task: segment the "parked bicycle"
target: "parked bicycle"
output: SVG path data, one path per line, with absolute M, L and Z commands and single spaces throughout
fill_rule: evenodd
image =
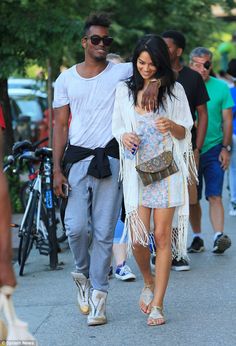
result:
M 25 160 L 27 162 L 28 168 L 33 170 L 33 163 L 39 162 L 39 169 L 30 186 L 29 196 L 18 234 L 20 238 L 18 257 L 18 262 L 20 266 L 19 273 L 22 277 L 26 261 L 34 244 L 41 254 L 45 255 L 49 255 L 49 260 L 51 269 L 56 269 L 58 265 L 58 243 L 56 233 L 57 223 L 56 225 L 55 207 L 53 190 L 52 167 L 52 149 L 45 147 L 35 149 L 31 142 L 25 140 L 14 144 L 13 149 L 13 155 L 8 157 L 8 161 L 4 166 L 4 172 L 18 160 L 20 167 Z
M 27 204 L 29 196 L 29 194 L 31 190 L 35 180 L 37 177 L 39 171 L 35 169 L 35 167 L 34 162 L 28 160 L 27 163 L 28 176 L 28 180 L 24 182 L 20 189 L 20 198 L 21 204 L 24 210 L 26 209 Z M 60 198 L 54 195 L 55 214 L 56 218 L 56 232 L 57 240 L 59 243 L 63 242 L 67 239 L 66 232 L 64 225 L 62 221 L 60 209 Z M 41 140 L 40 143 L 42 142 Z

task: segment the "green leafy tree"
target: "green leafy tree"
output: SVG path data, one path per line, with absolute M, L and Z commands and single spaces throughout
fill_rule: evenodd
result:
M 219 29 L 219 20 L 212 16 L 211 6 L 218 3 L 226 10 L 234 8 L 234 0 L 221 0 L 217 1 L 209 0 L 174 0 L 157 1 L 153 0 L 135 0 L 131 1 L 121 0 L 71 0 L 1 0 L 0 5 L 0 100 L 3 104 L 7 127 L 6 135 L 7 141 L 7 151 L 10 151 L 13 140 L 9 100 L 7 93 L 7 78 L 14 72 L 18 70 L 23 76 L 26 64 L 31 61 L 50 70 L 52 80 L 57 76 L 61 65 L 70 65 L 83 59 L 83 54 L 80 43 L 82 25 L 86 16 L 92 11 L 105 11 L 110 13 L 113 21 L 112 30 L 115 40 L 112 50 L 124 57 L 129 58 L 137 39 L 146 33 L 159 33 L 168 29 L 176 29 L 181 31 L 187 36 L 187 52 L 197 45 L 208 45 L 213 39 L 212 33 Z
M 0 100 L 3 105 L 4 113 L 7 126 L 6 133 L 6 151 L 10 152 L 13 141 L 13 132 L 12 134 L 10 107 L 7 89 L 7 78 L 15 71 L 19 71 L 24 75 L 24 69 L 29 60 L 34 61 L 45 68 L 49 67 L 52 72 L 52 77 L 56 75 L 61 64 L 66 50 L 69 51 L 71 46 L 74 51 L 74 45 L 80 37 L 81 23 L 79 12 L 80 8 L 86 7 L 82 3 L 74 0 L 65 1 L 61 0 L 54 1 L 36 0 L 32 1 L 28 0 L 7 0 L 0 2 L 0 34 L 1 38 L 0 45 Z
M 176 1 L 168 0 L 163 1 L 149 0 L 134 0 L 130 2 L 123 0 L 118 1 L 114 0 L 94 0 L 94 8 L 106 11 L 111 14 L 113 21 L 112 27 L 114 35 L 115 43 L 111 48 L 125 57 L 129 57 L 134 45 L 139 37 L 146 33 L 160 33 L 169 29 L 173 29 L 181 31 L 185 34 L 187 41 L 187 48 L 186 52 L 189 52 L 193 47 L 201 45 L 208 45 L 212 43 L 213 38 L 212 34 L 216 31 L 220 31 L 223 22 L 213 16 L 211 6 L 217 4 L 221 5 L 227 12 L 235 6 L 234 0 L 221 0 L 217 1 L 207 0 L 174 0 Z

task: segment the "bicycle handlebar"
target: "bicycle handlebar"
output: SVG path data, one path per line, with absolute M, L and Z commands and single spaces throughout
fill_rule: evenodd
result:
M 32 144 L 31 142 L 27 140 L 21 141 L 14 143 L 13 147 L 12 148 L 12 152 L 13 154 L 8 156 L 7 161 L 4 165 L 3 168 L 3 172 L 5 172 L 15 163 L 18 158 L 20 159 L 20 167 L 21 165 L 23 160 L 26 159 L 36 161 L 40 161 L 40 159 L 33 155 L 36 148 L 41 144 L 47 141 L 49 137 L 46 137 L 41 140 L 37 141 L 36 142 Z M 16 171 L 17 171 L 21 170 L 20 169 L 19 167 Z
M 28 151 L 24 152 L 24 153 L 20 155 L 19 159 L 20 163 L 24 160 L 36 161 L 40 161 L 38 160 L 40 159 L 35 156 L 35 152 L 31 151 Z
M 7 159 L 7 161 L 4 165 L 3 167 L 3 171 L 4 173 L 15 163 L 16 159 L 18 159 L 20 156 L 20 154 L 16 154 L 18 155 L 13 156 L 15 155 L 9 155 Z
M 50 138 L 46 137 L 41 140 L 37 141 L 34 143 L 33 144 L 33 149 L 37 148 L 39 145 L 45 142 Z

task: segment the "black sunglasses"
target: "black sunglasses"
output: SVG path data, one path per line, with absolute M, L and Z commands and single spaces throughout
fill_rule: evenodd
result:
M 93 35 L 89 37 L 87 36 L 86 38 L 90 39 L 92 44 L 94 45 L 98 45 L 101 41 L 103 42 L 104 46 L 110 46 L 112 44 L 113 40 L 113 38 L 109 36 L 106 36 L 102 37 L 98 35 Z
M 206 63 L 201 63 L 196 61 L 192 59 L 192 60 L 195 64 L 199 64 L 203 65 L 203 67 L 207 70 L 209 70 L 211 66 L 211 62 L 209 61 L 204 62 Z
M 206 61 L 203 65 L 205 69 L 209 70 L 211 66 L 211 62 L 210 61 Z

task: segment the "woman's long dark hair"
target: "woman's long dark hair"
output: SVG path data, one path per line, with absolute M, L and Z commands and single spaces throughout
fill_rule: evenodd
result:
M 157 69 L 157 71 L 153 78 L 164 78 L 166 84 L 160 87 L 157 99 L 157 105 L 164 107 L 164 94 L 167 93 L 170 97 L 174 96 L 172 92 L 173 86 L 176 79 L 175 74 L 172 69 L 171 66 L 168 48 L 164 40 L 160 36 L 152 34 L 149 34 L 140 39 L 134 51 L 132 60 L 133 68 L 133 75 L 127 82 L 128 87 L 131 95 L 133 96 L 134 104 L 137 105 L 137 97 L 138 91 L 142 89 L 144 84 L 144 81 L 137 68 L 137 61 L 141 53 L 145 51 L 149 53 L 150 56 L 153 63 Z

